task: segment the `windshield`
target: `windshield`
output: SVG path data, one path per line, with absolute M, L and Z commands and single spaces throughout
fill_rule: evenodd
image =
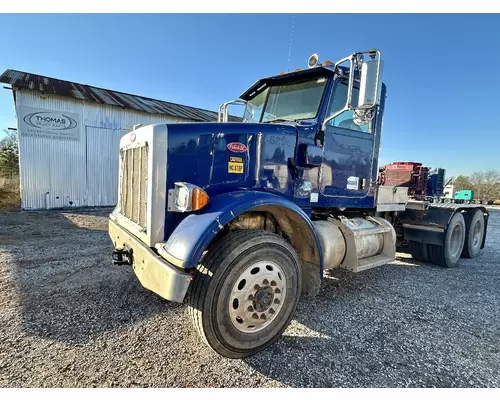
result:
M 326 77 L 315 78 L 311 79 L 293 82 L 275 86 L 268 88 L 248 102 L 245 112 L 244 119 L 247 122 L 270 122 L 278 120 L 288 120 L 292 121 L 297 120 L 315 118 L 317 114 L 327 80 Z
M 266 100 L 269 87 L 262 92 L 258 95 L 249 101 L 247 103 L 244 114 L 243 119 L 244 117 L 244 122 L 260 122 L 261 117 L 264 106 L 264 103 Z

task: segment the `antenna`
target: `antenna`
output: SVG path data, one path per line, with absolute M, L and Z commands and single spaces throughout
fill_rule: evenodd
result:
M 292 45 L 293 34 L 294 26 L 294 22 L 295 16 L 293 15 L 292 19 L 292 23 L 290 39 L 289 49 L 287 65 L 287 72 L 289 72 L 289 68 L 291 55 Z

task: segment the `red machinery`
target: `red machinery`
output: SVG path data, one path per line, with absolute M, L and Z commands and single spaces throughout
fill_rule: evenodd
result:
M 424 167 L 421 163 L 411 162 L 393 162 L 393 163 L 383 166 L 379 169 L 379 185 L 398 186 L 408 187 L 408 194 L 416 198 L 423 198 L 426 193 L 427 183 L 429 171 L 429 167 Z

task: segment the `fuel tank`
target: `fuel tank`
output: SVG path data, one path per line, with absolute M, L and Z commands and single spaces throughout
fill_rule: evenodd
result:
M 379 265 L 392 261 L 395 257 L 396 234 L 394 228 L 387 220 L 377 217 L 361 217 L 349 218 L 341 217 L 337 219 L 330 219 L 313 222 L 320 240 L 324 262 L 324 270 L 340 267 L 350 269 L 356 272 Z

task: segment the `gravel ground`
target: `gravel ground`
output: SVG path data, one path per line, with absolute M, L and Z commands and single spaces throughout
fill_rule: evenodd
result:
M 480 257 L 473 260 L 463 260 L 457 268 L 449 270 L 416 262 L 401 253 L 395 263 L 355 275 L 338 269 L 328 276 L 321 292 L 315 299 L 302 299 L 294 320 L 280 341 L 266 351 L 246 360 L 226 360 L 205 347 L 191 326 L 185 305 L 166 302 L 142 288 L 129 268 L 114 266 L 110 260 L 111 245 L 107 235 L 108 209 L 74 212 L 0 212 L 0 387 L 146 386 L 165 387 L 340 387 L 499 387 L 500 380 L 500 210 L 491 211 L 487 245 Z

